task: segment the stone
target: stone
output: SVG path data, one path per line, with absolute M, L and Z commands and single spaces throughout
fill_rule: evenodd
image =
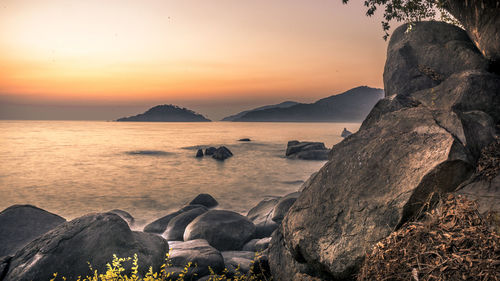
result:
M 184 231 L 188 224 L 194 220 L 195 218 L 209 210 L 205 207 L 198 207 L 200 208 L 193 209 L 179 214 L 170 220 L 165 231 L 163 235 L 167 240 L 172 241 L 179 241 L 183 240 Z
M 209 147 L 205 149 L 205 155 L 210 156 L 208 155 L 213 155 L 217 149 L 214 147 Z
M 118 215 L 111 213 L 104 213 L 100 214 L 90 214 L 59 225 L 51 231 L 36 239 L 17 252 L 10 262 L 9 270 L 4 280 L 8 281 L 19 280 L 49 280 L 57 272 L 59 277 L 65 276 L 69 280 L 73 280 L 80 276 L 92 275 L 87 260 L 94 269 L 105 273 L 106 263 L 111 262 L 115 253 L 119 257 L 133 257 L 136 253 L 138 257 L 140 275 L 144 275 L 151 265 L 154 271 L 158 271 L 165 260 L 165 256 L 168 251 L 168 243 L 162 238 L 156 235 L 140 232 L 131 231 L 127 223 Z M 131 263 L 126 263 L 124 268 L 130 268 Z
M 14 255 L 17 251 L 36 238 L 55 228 L 57 226 L 66 221 L 64 218 L 31 205 L 13 205 L 0 212 L 0 256 Z
M 227 148 L 228 147 L 222 146 L 218 148 L 217 149 L 213 154 L 212 157 L 217 160 L 224 160 L 228 158 L 233 156 L 233 153 Z
M 255 234 L 255 238 L 260 238 L 269 237 L 272 233 L 278 226 L 277 223 L 272 220 L 272 215 L 274 208 L 278 202 L 280 197 L 270 197 L 261 201 L 247 213 L 247 217 L 253 222 L 256 227 Z
M 223 210 L 209 210 L 209 211 L 196 218 L 186 228 L 184 235 L 184 239 L 185 241 L 197 239 L 206 239 L 210 245 L 221 251 L 234 250 L 240 250 L 244 244 L 254 236 L 255 226 L 249 219 L 235 212 Z
M 243 138 L 238 140 L 241 142 L 249 142 L 252 140 L 248 138 Z
M 186 276 L 186 280 L 191 280 L 190 278 L 196 279 L 210 274 L 209 267 L 216 273 L 221 273 L 224 269 L 224 259 L 220 252 L 208 244 L 207 240 L 199 239 L 182 242 L 170 243 L 170 251 L 169 255 L 170 261 L 174 267 L 180 268 L 184 268 L 189 261 L 196 265 L 195 269 L 190 271 L 188 276 Z
M 109 212 L 109 213 L 113 213 L 118 215 L 129 224 L 130 228 L 131 227 L 134 225 L 135 221 L 134 217 L 129 213 L 123 210 L 118 209 L 114 209 L 110 211 Z
M 263 251 L 267 249 L 271 240 L 271 237 L 264 237 L 266 238 L 257 239 L 253 239 L 248 242 L 243 246 L 242 251 L 262 252 Z
M 493 64 L 497 71 L 499 70 L 500 56 L 500 17 L 497 16 L 500 14 L 500 6 L 497 1 L 492 0 L 486 1 L 472 0 L 468 1 L 458 0 L 450 0 L 446 2 L 446 8 L 464 27 L 470 37 L 485 57 L 492 61 Z
M 403 95 L 434 87 L 438 85 L 452 74 L 467 70 L 487 70 L 488 62 L 475 47 L 465 31 L 456 26 L 440 22 L 420 22 L 415 24 L 410 32 L 406 32 L 408 25 L 403 25 L 395 29 L 391 37 L 387 51 L 387 58 L 384 70 L 384 88 L 386 97 L 394 95 Z
M 341 133 L 341 137 L 344 138 L 348 137 L 348 136 L 352 135 L 352 132 L 348 131 L 345 127 Z
M 202 149 L 198 149 L 195 157 L 198 158 L 200 158 L 204 156 L 203 151 Z
M 486 71 L 486 62 L 461 30 L 443 23 L 425 22 L 416 23 L 412 32 L 405 33 L 405 26 L 396 29 L 388 47 L 388 55 L 384 77 L 387 97 L 376 104 L 357 132 L 333 147 L 328 161 L 313 178 L 290 208 L 273 236 L 270 248 L 270 266 L 276 280 L 292 280 L 296 276 L 307 275 L 313 278 L 340 280 L 353 280 L 366 254 L 379 241 L 406 222 L 416 219 L 423 212 L 435 206 L 441 196 L 456 189 L 473 174 L 480 152 L 486 144 L 494 141 L 495 127 L 498 123 L 499 77 Z
M 301 194 L 301 192 L 295 192 L 287 195 L 279 199 L 276 205 L 273 210 L 272 216 L 272 220 L 279 224 L 283 219 L 290 208 Z
M 0 280 L 4 280 L 4 278 L 8 271 L 10 262 L 12 258 L 11 256 L 2 256 L 4 257 L 0 257 Z
M 223 255 L 226 268 L 235 271 L 236 267 L 240 273 L 246 273 L 250 271 L 250 268 L 255 257 L 255 252 L 249 251 L 224 251 L 220 253 Z
M 187 211 L 201 207 L 204 207 L 201 205 L 188 205 L 175 212 L 173 212 L 167 215 L 152 222 L 144 227 L 144 232 L 160 234 L 160 235 L 164 233 L 170 221 L 178 215 L 186 211 Z
M 324 144 L 325 143 L 317 142 L 305 142 L 289 141 L 287 147 L 285 155 L 286 156 L 288 157 L 299 152 L 310 150 L 327 150 Z
M 208 208 L 211 208 L 217 206 L 218 204 L 217 200 L 210 195 L 210 194 L 203 193 L 198 195 L 188 204 L 191 205 L 202 205 Z
M 287 157 L 290 159 L 311 160 L 320 160 L 320 161 L 324 160 L 328 160 L 330 150 L 324 149 L 326 150 L 311 150 L 301 151 L 296 153 L 289 156 Z

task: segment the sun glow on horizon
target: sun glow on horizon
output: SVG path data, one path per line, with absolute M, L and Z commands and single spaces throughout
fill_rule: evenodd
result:
M 0 77 L 0 93 L 26 98 L 35 96 L 39 99 L 66 100 L 140 100 L 213 98 L 222 99 L 238 94 L 257 98 L 265 97 L 271 93 L 285 97 L 291 94 L 323 93 L 324 97 L 333 90 L 350 88 L 362 84 L 380 87 L 385 45 L 377 21 L 365 17 L 360 3 L 342 7 L 340 2 L 322 0 L 312 4 L 301 1 L 239 1 L 223 0 L 203 1 L 189 0 L 179 1 L 157 0 L 89 0 L 85 1 L 71 0 L 5 0 L 0 3 L 0 63 L 2 70 Z

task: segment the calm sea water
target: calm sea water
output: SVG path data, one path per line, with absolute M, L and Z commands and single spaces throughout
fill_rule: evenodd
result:
M 283 157 L 287 141 L 295 139 L 305 141 L 322 141 L 329 147 L 341 140 L 340 133 L 344 127 L 355 132 L 361 124 L 355 123 L 241 123 L 223 122 L 201 123 L 132 123 L 76 121 L 0 121 L 0 210 L 14 204 L 32 204 L 70 219 L 91 212 L 105 211 L 117 208 L 130 212 L 141 225 L 162 216 L 188 202 L 199 193 L 210 193 L 220 202 L 219 208 L 232 210 L 243 213 L 267 196 L 286 194 L 297 190 L 303 181 L 323 165 L 324 161 L 289 160 Z M 235 155 L 221 163 L 211 158 L 195 159 L 196 147 L 216 146 L 226 145 Z M 241 138 L 251 138 L 253 142 L 237 142 Z

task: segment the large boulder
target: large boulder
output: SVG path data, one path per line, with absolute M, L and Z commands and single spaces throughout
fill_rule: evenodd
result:
M 209 210 L 209 211 L 196 218 L 186 228 L 184 235 L 184 239 L 185 241 L 197 239 L 206 239 L 210 245 L 221 251 L 234 250 L 240 250 L 245 242 L 249 241 L 254 236 L 255 230 L 255 225 L 247 218 L 235 212 L 223 210 Z
M 36 238 L 46 233 L 62 223 L 66 221 L 64 218 L 31 205 L 14 205 L 0 212 L 0 256 L 13 255 L 18 250 Z
M 126 221 L 129 225 L 131 227 L 135 224 L 135 220 L 133 216 L 129 213 L 123 210 L 118 209 L 114 209 L 108 212 L 116 214 Z
M 193 221 L 197 217 L 209 210 L 203 206 L 198 208 L 187 211 L 180 214 L 171 219 L 168 224 L 165 232 L 163 235 L 167 240 L 172 241 L 182 241 L 185 229 L 189 223 Z
M 152 222 L 145 226 L 143 230 L 145 232 L 151 233 L 162 234 L 164 233 L 170 221 L 171 220 L 180 214 L 184 212 L 198 208 L 202 207 L 204 206 L 200 205 L 192 204 L 194 205 L 189 205 L 184 207 L 177 211 L 171 213 Z
M 387 51 L 387 58 L 384 70 L 384 89 L 386 97 L 394 95 L 407 95 L 419 90 L 431 88 L 439 84 L 451 75 L 462 71 L 475 69 L 484 70 L 488 68 L 488 62 L 475 47 L 464 30 L 452 25 L 440 22 L 420 22 L 414 26 L 410 32 L 406 32 L 406 24 L 398 28 L 392 34 Z
M 170 248 L 169 259 L 172 264 L 174 272 L 181 270 L 191 261 L 193 270 L 188 271 L 189 275 L 185 280 L 196 280 L 196 279 L 210 274 L 209 266 L 215 273 L 221 273 L 224 268 L 224 259 L 220 252 L 208 244 L 207 240 L 199 239 L 182 242 L 170 242 Z M 173 269 L 169 269 L 166 271 L 170 271 Z
M 500 17 L 498 16 L 500 13 L 500 6 L 498 1 L 492 0 L 471 0 L 467 1 L 459 0 L 450 0 L 445 1 L 447 10 L 462 24 L 470 37 L 475 43 L 484 56 L 492 61 L 494 66 L 500 71 L 500 63 Z
M 327 279 L 351 280 L 357 271 L 367 252 L 379 241 L 408 221 L 417 217 L 428 208 L 432 208 L 443 194 L 454 190 L 472 174 L 482 147 L 494 140 L 494 125 L 497 121 L 500 83 L 499 77 L 485 71 L 483 59 L 461 30 L 442 23 L 416 23 L 412 32 L 404 33 L 405 27 L 398 27 L 390 41 L 384 82 L 388 96 L 377 104 L 357 132 L 333 147 L 329 160 L 312 179 L 292 206 L 274 236 L 270 248 L 270 265 L 276 280 L 292 280 L 297 273 Z M 404 76 L 418 68 L 424 64 L 424 73 Z M 410 54 L 411 59 L 405 59 L 401 54 Z M 429 79 L 418 76 L 426 73 Z M 408 43 L 411 48 L 403 47 Z
M 255 237 L 260 238 L 269 237 L 272 233 L 278 226 L 276 222 L 272 220 L 272 216 L 274 208 L 279 201 L 280 197 L 270 197 L 265 199 L 260 202 L 247 213 L 247 217 L 255 224 L 256 228 L 255 233 Z
M 203 193 L 198 195 L 188 204 L 191 205 L 202 205 L 208 208 L 211 208 L 217 206 L 218 204 L 217 200 L 210 195 L 210 194 Z
M 106 272 L 106 263 L 110 263 L 115 253 L 119 257 L 132 257 L 137 253 L 139 261 L 139 270 L 142 275 L 151 265 L 154 271 L 158 271 L 165 260 L 165 256 L 168 251 L 168 243 L 162 238 L 156 235 L 131 231 L 127 223 L 118 215 L 111 213 L 104 213 L 100 214 L 90 214 L 62 224 L 44 235 L 33 241 L 17 252 L 10 262 L 9 270 L 4 280 L 49 280 L 57 272 L 59 276 L 63 276 L 71 280 L 75 279 L 79 276 L 85 276 L 94 274 L 89 270 L 88 261 L 94 269 L 102 273 Z
M 224 251 L 220 254 L 222 254 L 224 258 L 225 265 L 227 269 L 236 273 L 236 269 L 238 269 L 237 271 L 241 273 L 246 273 L 250 271 L 250 268 L 255 257 L 255 252 L 251 251 Z

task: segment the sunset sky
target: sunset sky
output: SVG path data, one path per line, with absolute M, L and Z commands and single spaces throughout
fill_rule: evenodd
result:
M 0 0 L 0 119 L 115 119 L 124 115 L 137 114 L 156 104 L 170 103 L 188 107 L 214 120 L 252 107 L 289 100 L 309 102 L 362 85 L 383 88 L 382 75 L 387 43 L 381 38 L 380 15 L 368 19 L 361 0 L 351 0 L 350 5 L 342 5 L 341 0 L 128 0 Z

